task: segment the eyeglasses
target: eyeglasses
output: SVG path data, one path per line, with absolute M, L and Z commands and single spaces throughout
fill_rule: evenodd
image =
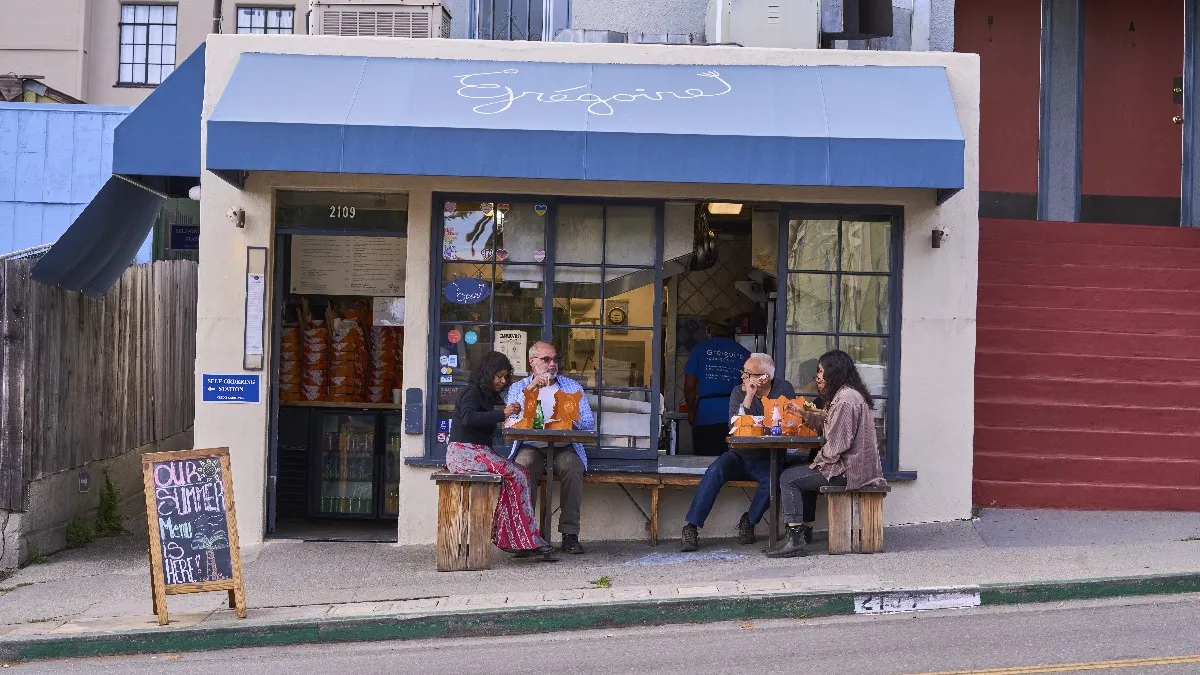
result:
M 556 356 L 544 356 L 542 357 L 533 357 L 532 360 L 539 360 L 545 364 L 556 363 L 560 362 L 560 357 Z
M 764 373 L 752 373 L 744 370 L 740 373 L 742 378 L 753 378 L 764 377 L 767 375 Z

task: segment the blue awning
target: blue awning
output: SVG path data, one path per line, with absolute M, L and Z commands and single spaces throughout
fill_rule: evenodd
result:
M 738 184 L 961 189 L 964 184 L 964 141 L 943 67 L 642 65 L 444 60 L 244 53 L 207 124 L 206 167 L 236 182 L 247 171 L 277 171 Z
M 103 295 L 135 259 L 152 228 L 166 197 L 186 197 L 190 187 L 198 184 L 200 172 L 200 123 L 204 89 L 205 47 L 203 43 L 116 127 L 114 134 L 112 175 L 94 198 L 30 272 L 34 280 L 95 296 Z
M 114 132 L 113 173 L 129 176 L 200 178 L 200 123 L 203 103 L 205 64 L 205 43 L 201 45 L 118 125 Z
M 112 176 L 76 220 L 31 270 L 31 276 L 36 281 L 97 297 L 106 293 L 135 258 L 138 250 L 146 238 L 164 201 L 158 194 L 119 176 Z

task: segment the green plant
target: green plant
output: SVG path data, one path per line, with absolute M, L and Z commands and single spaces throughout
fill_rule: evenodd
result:
M 124 517 L 119 511 L 119 504 L 120 492 L 112 482 L 107 470 L 104 470 L 104 487 L 97 513 L 95 528 L 95 537 L 107 537 L 116 536 L 124 533 Z
M 595 588 L 612 588 L 612 579 L 608 576 L 603 576 L 595 580 L 588 582 Z
M 72 519 L 68 525 L 66 535 L 66 543 L 68 548 L 78 548 L 86 545 L 92 542 L 95 538 L 95 534 L 91 528 L 83 522 L 77 519 Z
M 49 562 L 49 555 L 35 548 L 31 547 L 29 550 L 29 555 L 27 565 L 35 565 L 44 564 Z

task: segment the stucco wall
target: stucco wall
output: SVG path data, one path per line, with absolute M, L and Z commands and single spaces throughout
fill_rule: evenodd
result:
M 212 173 L 203 172 L 201 218 L 215 226 L 201 229 L 196 386 L 202 373 L 237 373 L 242 362 L 245 246 L 272 246 L 272 190 L 305 188 L 406 191 L 410 194 L 408 269 L 425 271 L 429 266 L 433 191 L 744 201 L 902 204 L 906 210 L 899 433 L 901 469 L 920 472 L 917 482 L 898 485 L 887 501 L 886 516 L 889 523 L 938 521 L 970 517 L 978 225 L 978 59 L 974 55 L 647 46 L 398 40 L 394 39 L 266 38 L 255 36 L 213 36 L 208 44 L 204 120 L 212 112 L 242 51 L 261 51 L 443 58 L 585 62 L 810 65 L 945 65 L 966 143 L 966 188 L 939 208 L 932 191 L 510 180 L 348 175 L 256 173 L 241 192 Z M 262 540 L 268 406 L 197 403 L 195 430 L 196 447 L 230 446 L 242 541 L 248 545 Z M 435 493 L 428 469 L 405 467 L 401 476 L 400 542 L 432 543 L 436 528 Z M 619 491 L 588 486 L 584 509 L 585 538 L 643 538 L 644 524 Z M 407 335 L 428 334 L 429 280 L 425 274 L 407 276 Z M 404 386 L 424 389 L 428 356 L 425 340 L 408 340 L 404 357 Z M 671 536 L 681 522 L 691 490 L 667 490 L 661 507 L 662 533 Z M 727 491 L 707 529 L 727 533 L 746 506 L 745 496 Z M 417 457 L 424 453 L 423 437 L 404 435 L 403 455 Z M 247 212 L 244 230 L 229 225 L 224 214 L 232 206 Z M 930 248 L 930 231 L 937 226 L 950 232 L 941 249 Z

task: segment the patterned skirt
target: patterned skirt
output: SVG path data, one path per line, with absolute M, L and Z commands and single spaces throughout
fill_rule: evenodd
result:
M 452 473 L 492 473 L 502 476 L 500 492 L 494 516 L 492 540 L 497 547 L 509 552 L 535 549 L 546 544 L 540 534 L 531 499 L 530 479 L 527 470 L 519 465 L 494 453 L 490 446 L 453 442 L 448 445 L 446 455 L 446 467 Z

